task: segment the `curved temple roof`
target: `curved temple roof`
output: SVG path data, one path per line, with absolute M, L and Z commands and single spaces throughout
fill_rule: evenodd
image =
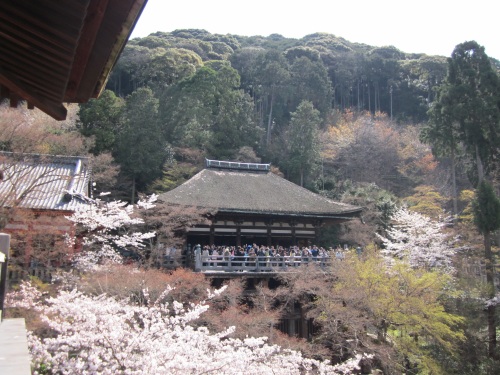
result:
M 185 183 L 174 189 L 159 196 L 159 200 L 167 203 L 219 209 L 218 212 L 225 212 L 284 215 L 303 216 L 345 219 L 357 215 L 362 211 L 360 207 L 339 203 L 314 193 L 270 172 L 261 172 L 232 169 L 223 169 L 207 168 L 197 174 Z

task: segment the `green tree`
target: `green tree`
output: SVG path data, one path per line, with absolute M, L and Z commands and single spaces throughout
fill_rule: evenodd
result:
M 486 268 L 486 274 L 489 298 L 494 298 L 496 293 L 496 289 L 494 281 L 494 259 L 491 247 L 491 232 L 500 228 L 500 200 L 496 195 L 491 185 L 484 179 L 479 185 L 473 206 L 474 216 L 474 223 L 483 235 L 485 252 Z M 489 357 L 497 358 L 496 349 L 497 342 L 496 321 L 495 317 L 496 313 L 496 306 L 493 304 L 487 304 L 488 320 Z
M 468 41 L 456 46 L 451 56 L 448 60 L 448 74 L 446 80 L 440 89 L 438 108 L 441 114 L 447 114 L 443 119 L 439 119 L 438 123 L 445 125 L 445 129 L 457 123 L 456 132 L 460 141 L 464 144 L 465 151 L 477 168 L 471 178 L 474 185 L 478 187 L 478 193 L 494 197 L 493 191 L 487 194 L 483 181 L 490 171 L 490 167 L 497 156 L 499 151 L 498 145 L 500 140 L 500 80 L 482 46 L 474 41 Z M 491 219 L 491 215 L 485 215 L 486 220 L 476 216 L 475 221 L 484 237 L 487 281 L 490 290 L 495 290 L 493 279 L 493 261 L 491 251 L 491 234 L 489 229 L 495 226 L 484 225 Z M 491 305 L 487 311 L 487 317 L 489 337 L 488 353 L 491 358 L 495 358 L 497 342 L 496 335 L 496 327 L 495 306 Z M 482 208 L 475 211 L 476 215 L 481 214 L 486 206 L 479 202 L 477 207 Z M 451 136 L 455 133 L 448 130 L 444 133 Z
M 318 293 L 315 303 L 317 310 L 313 312 L 321 326 L 321 338 L 339 346 L 353 337 L 359 338 L 368 348 L 376 352 L 387 352 L 389 347 L 383 348 L 389 343 L 397 353 L 387 365 L 393 367 L 394 373 L 409 373 L 446 374 L 447 370 L 434 356 L 433 347 L 437 346 L 452 356 L 457 352 L 457 344 L 464 338 L 461 326 L 463 319 L 456 315 L 446 312 L 444 302 L 449 295 L 450 275 L 410 267 L 407 263 L 396 262 L 389 269 L 386 262 L 373 247 L 366 247 L 362 258 L 349 253 L 341 265 L 334 268 L 335 280 L 329 292 Z
M 214 103 L 215 88 L 214 84 L 216 72 L 208 67 L 201 67 L 194 75 L 179 82 L 179 83 L 168 88 L 161 97 L 159 112 L 160 119 L 165 136 L 168 141 L 175 146 L 184 146 L 205 149 L 209 139 L 210 125 L 212 116 L 210 103 Z
M 421 141 L 430 145 L 434 156 L 439 157 L 449 157 L 451 162 L 452 186 L 453 212 L 455 216 L 458 214 L 458 204 L 456 176 L 456 163 L 457 157 L 460 152 L 460 136 L 458 126 L 458 122 L 454 120 L 453 111 L 453 107 L 448 102 L 448 98 L 444 92 L 442 96 L 438 93 L 438 100 L 432 104 L 432 106 L 428 113 L 429 115 L 429 121 L 422 129 L 420 136 Z
M 271 142 L 271 136 L 274 122 L 280 111 L 276 111 L 276 104 L 278 100 L 286 97 L 286 91 L 289 83 L 290 75 L 287 61 L 282 53 L 274 50 L 271 50 L 258 56 L 254 68 L 255 86 L 256 92 L 259 98 L 258 105 L 258 111 L 260 115 L 261 126 L 264 127 L 264 119 L 267 119 L 265 145 L 269 146 Z
M 322 118 L 326 118 L 331 107 L 332 95 L 332 86 L 326 68 L 320 60 L 312 61 L 307 57 L 303 56 L 295 59 L 291 65 L 290 70 L 291 80 L 291 105 L 295 108 L 301 101 L 306 100 L 311 101 L 316 109 L 320 112 Z
M 476 41 L 469 41 L 456 46 L 448 63 L 448 75 L 445 83 L 442 88 L 440 102 L 445 107 L 450 108 L 452 119 L 458 122 L 460 137 L 476 165 L 476 181 L 480 182 L 489 171 L 489 167 L 494 158 L 498 155 L 498 145 L 500 141 L 500 80 L 482 46 L 478 45 Z
M 474 212 L 474 222 L 479 230 L 484 233 L 493 231 L 500 228 L 500 200 L 496 195 L 491 184 L 488 182 L 483 180 L 480 184 L 478 188 L 473 206 Z
M 216 116 L 212 129 L 211 141 L 208 145 L 207 150 L 210 157 L 221 159 L 233 159 L 241 147 L 248 146 L 255 149 L 258 145 L 258 142 L 261 132 L 256 128 L 253 116 L 253 104 L 248 96 L 240 91 L 234 91 L 227 95 L 222 97 L 218 107 L 219 110 Z
M 400 51 L 393 47 L 384 47 L 372 49 L 363 62 L 363 73 L 367 80 L 368 110 L 373 113 L 382 111 L 386 113 L 390 113 L 390 92 L 392 83 L 394 78 L 398 77 L 400 67 L 398 60 L 403 56 Z
M 408 204 L 409 210 L 426 216 L 436 220 L 443 216 L 444 211 L 443 206 L 446 200 L 434 187 L 426 185 L 420 185 L 414 188 L 414 194 L 405 198 L 405 202 Z
M 294 113 L 291 114 L 292 118 L 286 133 L 287 149 L 288 160 L 287 161 L 287 166 L 290 173 L 299 177 L 300 186 L 304 186 L 304 177 L 311 169 L 317 161 L 319 157 L 319 149 L 318 128 L 321 123 L 319 111 L 315 109 L 312 103 L 308 101 L 302 101 L 299 105 Z
M 124 123 L 123 129 L 118 136 L 116 150 L 114 154 L 117 161 L 121 166 L 122 172 L 132 180 L 132 186 L 131 201 L 135 202 L 136 188 L 143 188 L 149 183 L 162 174 L 162 166 L 167 153 L 166 144 L 162 135 L 161 129 L 158 123 L 158 100 L 154 97 L 151 89 L 147 88 L 140 88 L 126 98 L 126 103 Z
M 260 134 L 257 130 L 253 116 L 253 104 L 250 97 L 239 88 L 240 80 L 238 72 L 230 66 L 228 62 L 208 62 L 205 67 L 199 69 L 194 75 L 168 90 L 162 101 L 161 108 L 161 115 L 167 137 L 173 144 L 185 147 L 198 147 L 208 153 L 210 157 L 228 159 L 233 158 L 241 147 L 246 146 L 255 147 L 259 138 Z
M 285 56 L 288 60 L 290 64 L 292 64 L 294 60 L 302 57 L 306 57 L 307 58 L 311 61 L 320 61 L 320 54 L 317 50 L 310 47 L 302 46 L 296 46 L 298 47 L 294 47 L 288 48 L 285 52 Z
M 422 93 L 425 97 L 427 103 L 432 103 L 435 99 L 436 89 L 444 80 L 446 76 L 447 64 L 445 57 L 437 56 L 431 56 L 423 55 L 417 59 L 405 60 L 401 61 L 402 74 L 403 72 L 407 78 L 406 82 L 408 86 L 412 86 L 417 90 L 415 94 Z
M 106 86 L 108 89 L 112 90 L 121 97 L 125 97 L 141 86 L 137 72 L 149 64 L 152 58 L 154 51 L 149 48 L 129 42 L 125 47 L 115 67 L 113 68 L 112 73 Z
M 240 79 L 238 72 L 227 63 L 223 63 L 217 68 L 216 81 L 217 92 L 215 97 L 215 101 L 212 105 L 213 120 L 211 128 L 211 137 L 207 149 L 209 156 L 214 158 L 225 159 L 229 159 L 234 158 L 239 149 L 244 146 L 256 147 L 259 139 L 260 133 L 257 131 L 253 115 L 254 109 L 250 96 L 239 89 Z
M 180 48 L 170 48 L 165 50 L 159 49 L 156 54 L 152 56 L 151 61 L 146 65 L 137 70 L 134 76 L 141 86 L 149 86 L 154 92 L 158 94 L 167 87 L 187 77 L 191 76 L 195 73 L 197 68 L 201 67 L 203 63 L 201 59 L 195 52 Z
M 111 90 L 105 90 L 98 99 L 92 99 L 87 103 L 81 104 L 78 114 L 79 119 L 77 125 L 80 132 L 87 137 L 92 136 L 96 139 L 94 145 L 90 151 L 95 155 L 98 155 L 105 152 L 112 152 L 114 149 L 117 135 L 120 131 L 122 126 L 122 118 L 125 104 L 124 100 L 118 97 Z

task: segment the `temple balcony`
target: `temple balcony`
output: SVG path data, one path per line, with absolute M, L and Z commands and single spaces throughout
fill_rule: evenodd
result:
M 326 270 L 330 267 L 332 260 L 330 257 L 322 257 L 282 256 L 273 257 L 259 256 L 253 257 L 241 256 L 236 256 L 224 257 L 223 255 L 211 256 L 204 256 L 197 254 L 195 256 L 195 271 L 207 274 L 218 274 L 248 276 L 273 274 L 287 272 L 300 272 L 301 267 L 309 265 L 315 265 Z

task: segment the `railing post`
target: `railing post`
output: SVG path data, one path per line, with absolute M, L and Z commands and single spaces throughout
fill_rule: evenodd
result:
M 195 252 L 195 271 L 200 271 L 202 266 L 201 253 L 196 251 Z
M 6 293 L 7 279 L 7 269 L 9 256 L 10 240 L 10 234 L 0 233 L 0 266 L 1 264 L 0 273 L 0 323 L 3 319 L 4 301 Z

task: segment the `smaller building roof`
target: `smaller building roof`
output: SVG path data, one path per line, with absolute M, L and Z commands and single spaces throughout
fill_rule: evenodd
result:
M 247 165 L 239 166 L 235 164 L 244 164 L 246 163 L 225 164 L 221 167 L 217 167 L 217 163 L 211 161 L 206 168 L 178 187 L 168 192 L 159 195 L 159 200 L 166 203 L 195 206 L 216 209 L 220 212 L 226 212 L 250 214 L 267 214 L 308 217 L 331 218 L 344 219 L 359 214 L 362 208 L 334 201 L 303 188 L 267 170 L 249 169 Z
M 88 189 L 90 177 L 89 159 L 85 157 L 67 156 L 58 156 L 35 154 L 23 154 L 4 152 L 0 152 L 0 207 L 17 207 L 30 209 L 45 210 L 73 211 L 82 205 L 86 205 L 89 199 Z

